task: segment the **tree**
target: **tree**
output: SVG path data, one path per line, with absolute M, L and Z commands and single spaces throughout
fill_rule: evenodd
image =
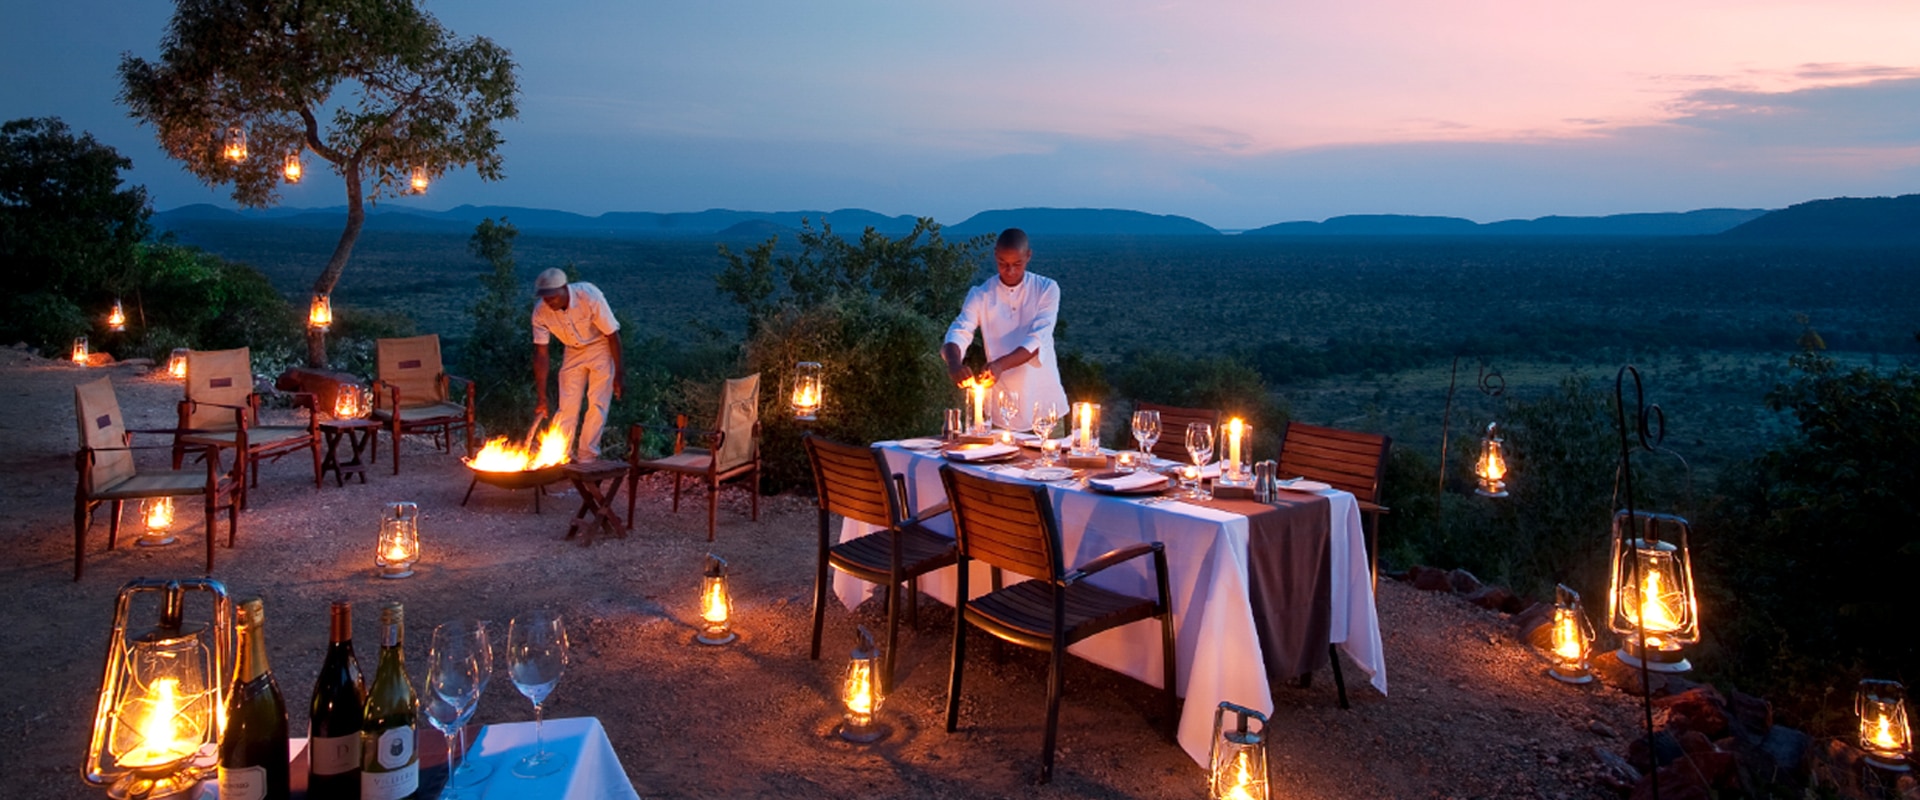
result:
M 512 250 L 519 231 L 503 217 L 497 222 L 490 218 L 477 225 L 469 243 L 470 253 L 489 264 L 492 270 L 478 278 L 486 291 L 472 306 L 473 329 L 462 350 L 464 373 L 475 382 L 478 405 L 488 410 L 487 424 L 508 429 L 530 421 L 534 407 L 528 364 L 531 338 L 530 315 L 516 275 L 516 260 Z
M 314 283 L 315 294 L 334 291 L 365 221 L 365 203 L 408 190 L 410 170 L 418 168 L 434 179 L 450 168 L 474 167 L 483 180 L 498 180 L 503 174 L 497 121 L 517 117 L 517 82 L 509 51 L 484 37 L 458 38 L 411 0 L 178 0 L 156 63 L 127 54 L 120 64 L 122 99 L 135 118 L 153 126 L 165 151 L 208 185 L 232 185 L 235 202 L 258 208 L 276 203 L 284 157 L 309 151 L 327 162 L 344 183 L 348 220 L 331 258 Z M 313 333 L 308 340 L 308 363 L 325 367 L 324 339 Z M 245 154 L 238 160 L 228 157 L 229 129 L 244 134 Z
M 919 218 L 913 231 L 896 240 L 867 227 L 857 244 L 835 235 L 828 223 L 816 229 L 805 219 L 797 238 L 802 249 L 797 254 L 776 256 L 777 236 L 738 255 L 721 245 L 718 252 L 729 262 L 716 277 L 716 287 L 749 314 L 749 336 L 781 308 L 813 308 L 839 295 L 868 294 L 934 320 L 944 321 L 957 311 L 977 271 L 978 258 L 993 238 L 984 234 L 963 242 L 946 242 L 940 225 L 929 218 Z

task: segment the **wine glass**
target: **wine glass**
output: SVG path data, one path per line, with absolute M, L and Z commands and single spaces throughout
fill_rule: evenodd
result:
M 517 616 L 510 621 L 508 643 L 510 676 L 518 691 L 533 703 L 536 716 L 536 751 L 516 763 L 512 771 L 517 777 L 535 778 L 554 773 L 563 765 L 565 756 L 545 750 L 541 731 L 544 701 L 557 684 L 567 663 L 568 642 L 562 618 L 557 612 L 541 610 Z
M 483 625 L 470 622 L 452 622 L 434 628 L 426 676 L 423 709 L 430 723 L 444 735 L 450 769 L 447 787 L 440 796 L 444 800 L 460 796 L 451 777 L 463 766 L 465 747 L 455 747 L 456 741 L 477 710 L 477 703 L 485 687 L 491 659 Z
M 1161 428 L 1160 413 L 1156 410 L 1136 410 L 1132 417 L 1132 433 L 1138 444 L 1142 457 L 1150 461 L 1152 458 L 1152 449 L 1160 438 Z
M 463 620 L 458 623 L 461 638 L 471 638 L 476 651 L 476 656 L 480 663 L 479 691 L 476 695 L 476 709 L 478 697 L 483 696 L 494 670 L 494 658 L 490 640 L 489 620 Z M 461 759 L 457 769 L 450 771 L 449 785 L 465 788 L 478 785 L 491 774 L 493 768 L 484 762 L 475 762 L 469 758 L 468 727 L 463 723 L 459 730 Z
M 1002 427 L 1008 430 L 1014 430 L 1016 421 L 1022 409 L 1020 402 L 1021 397 L 1019 391 L 1008 389 L 999 389 L 996 396 L 998 411 L 1001 419 Z
M 1214 431 L 1211 423 L 1201 422 L 1194 422 L 1187 425 L 1185 445 L 1197 471 L 1203 469 L 1212 458 L 1214 447 Z M 1208 496 L 1201 488 L 1204 478 L 1196 477 L 1189 497 L 1195 499 L 1204 499 Z
M 1056 403 L 1034 402 L 1032 409 L 1031 423 L 1033 432 L 1039 439 L 1038 445 L 1042 454 L 1042 466 L 1049 466 L 1053 463 L 1048 444 L 1053 434 L 1053 430 L 1059 421 L 1060 411 Z

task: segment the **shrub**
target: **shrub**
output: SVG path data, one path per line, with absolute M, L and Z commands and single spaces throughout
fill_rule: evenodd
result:
M 1220 410 L 1224 418 L 1241 416 L 1254 428 L 1254 453 L 1277 456 L 1280 438 L 1290 414 L 1266 387 L 1258 373 L 1239 359 L 1225 355 L 1200 356 L 1163 350 L 1133 351 L 1106 372 L 1115 392 L 1128 401 L 1128 415 L 1133 402 L 1142 401 L 1176 406 Z M 1120 440 L 1131 437 L 1127 414 L 1109 415 L 1118 426 Z M 1185 431 L 1162 430 L 1162 441 L 1182 441 Z

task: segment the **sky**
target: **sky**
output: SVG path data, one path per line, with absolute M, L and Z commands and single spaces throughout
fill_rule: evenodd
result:
M 1920 191 L 1920 1 L 1618 0 L 1604 4 L 1510 0 L 1267 0 L 1263 2 L 901 2 L 752 0 L 701 2 L 442 0 L 426 5 L 453 32 L 490 37 L 514 53 L 522 91 L 520 119 L 503 123 L 507 177 L 495 183 L 453 172 L 422 196 L 389 202 L 443 209 L 462 204 L 528 206 L 583 212 L 865 208 L 956 223 L 980 210 L 1034 206 L 1127 208 L 1192 217 L 1225 230 L 1354 213 L 1439 214 L 1489 220 L 1721 207 L 1773 208 L 1820 197 L 1893 195 Z M 122 53 L 154 57 L 173 4 L 155 0 L 68 0 L 10 4 L 0 38 L 0 119 L 56 115 L 128 155 L 158 209 L 231 198 L 185 174 L 117 104 L 116 64 Z M 310 179 L 284 192 L 285 206 L 342 205 L 342 184 L 309 159 Z

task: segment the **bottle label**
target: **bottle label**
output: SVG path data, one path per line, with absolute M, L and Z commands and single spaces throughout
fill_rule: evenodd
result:
M 377 744 L 376 760 L 382 768 L 390 770 L 397 769 L 414 761 L 415 731 L 412 726 L 391 728 L 380 734 Z
M 397 800 L 411 796 L 419 789 L 418 763 L 411 763 L 401 769 L 390 772 L 378 772 L 366 771 L 362 773 L 361 784 L 361 800 Z
M 312 774 L 326 776 L 343 774 L 362 768 L 362 737 L 356 733 L 337 737 L 315 737 L 310 744 L 310 761 Z
M 267 775 L 264 766 L 232 768 L 221 766 L 218 770 L 218 780 L 219 796 L 223 800 L 263 800 L 267 795 Z

